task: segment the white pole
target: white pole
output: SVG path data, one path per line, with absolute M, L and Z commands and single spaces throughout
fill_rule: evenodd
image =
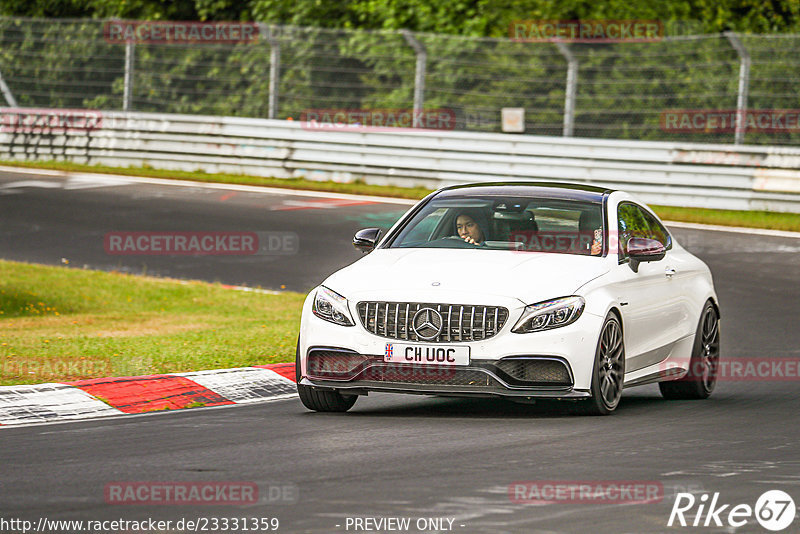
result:
M 557 42 L 557 47 L 568 63 L 566 84 L 565 91 L 564 117 L 563 124 L 563 136 L 568 137 L 573 136 L 574 128 L 575 102 L 576 98 L 578 74 L 578 61 L 565 43 Z
M 414 50 L 416 54 L 415 82 L 413 102 L 413 127 L 422 127 L 421 123 L 424 104 L 425 78 L 426 72 L 427 54 L 425 48 L 413 35 L 409 30 L 401 30 L 401 32 L 407 42 Z
M 737 121 L 735 129 L 735 144 L 742 144 L 744 140 L 744 136 L 746 132 L 746 119 L 749 82 L 751 60 L 748 52 L 736 33 L 732 32 L 725 32 L 725 35 L 739 55 L 740 61 L 740 65 L 738 85 L 737 108 Z
M 6 101 L 10 107 L 18 107 L 17 103 L 10 89 L 5 82 L 1 72 L 0 73 L 0 91 L 3 95 Z
M 133 82 L 134 61 L 135 57 L 134 54 L 135 52 L 133 40 L 126 43 L 125 54 L 125 70 L 124 77 L 123 100 L 123 111 L 130 111 L 132 104 Z

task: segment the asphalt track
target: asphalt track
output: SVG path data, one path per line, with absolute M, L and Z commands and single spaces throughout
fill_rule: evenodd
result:
M 111 520 L 254 517 L 278 517 L 281 532 L 378 532 L 346 528 L 348 517 L 405 517 L 414 520 L 431 517 L 452 518 L 454 532 L 538 532 L 543 533 L 768 532 L 751 519 L 745 527 L 666 527 L 676 492 L 720 493 L 719 503 L 753 505 L 764 491 L 780 488 L 800 503 L 800 428 L 798 424 L 798 380 L 722 381 L 709 401 L 663 401 L 654 385 L 630 389 L 614 417 L 579 417 L 562 405 L 523 406 L 497 401 L 374 395 L 361 399 L 347 415 L 308 413 L 297 400 L 80 422 L 1 429 L 0 434 L 0 518 Z M 321 200 L 319 205 L 290 210 L 279 208 L 313 200 L 292 195 L 238 194 L 213 190 L 135 184 L 65 189 L 61 178 L 1 173 L 0 178 L 0 256 L 4 258 L 54 264 L 67 257 L 71 265 L 280 288 L 307 290 L 336 268 L 359 258 L 349 243 L 354 230 L 373 222 L 386 225 L 405 208 L 381 203 L 347 205 Z M 711 266 L 722 305 L 722 358 L 778 359 L 800 357 L 800 330 L 796 325 L 800 295 L 800 240 L 675 228 L 676 238 Z M 104 233 L 121 230 L 230 230 L 291 231 L 299 235 L 299 250 L 294 256 L 204 257 L 109 256 L 103 249 Z M 195 505 L 109 505 L 104 500 L 104 485 L 122 481 L 248 481 L 260 485 L 263 501 L 246 507 Z M 588 503 L 518 504 L 509 499 L 508 488 L 514 481 L 653 481 L 664 485 L 664 498 L 649 504 Z M 268 487 L 289 487 L 297 492 L 288 502 L 270 502 Z M 24 180 L 56 183 L 52 186 L 2 186 Z M 784 532 L 798 532 L 799 518 Z
M 167 187 L 160 185 L 128 183 L 123 177 L 77 177 L 67 180 L 60 177 L 0 172 L 0 215 L 2 222 L 0 237 L 0 255 L 5 259 L 60 265 L 64 259 L 72 266 L 178 278 L 217 281 L 229 284 L 306 291 L 317 285 L 327 274 L 361 257 L 351 244 L 353 232 L 365 226 L 389 226 L 405 212 L 411 203 L 381 204 L 356 198 L 309 197 L 296 194 L 268 195 L 233 189 L 212 189 L 201 187 Z M 266 232 L 297 235 L 293 246 L 254 255 L 219 254 L 199 256 L 133 255 L 110 254 L 105 247 L 105 235 L 120 232 Z

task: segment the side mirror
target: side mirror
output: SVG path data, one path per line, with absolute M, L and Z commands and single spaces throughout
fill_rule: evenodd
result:
M 355 248 L 365 253 L 371 252 L 375 247 L 379 240 L 380 235 L 382 231 L 380 228 L 366 228 L 356 232 L 353 239 L 353 244 Z
M 638 272 L 639 263 L 644 262 L 661 261 L 665 256 L 666 252 L 666 248 L 660 241 L 651 239 L 634 237 L 629 239 L 627 246 L 627 252 L 629 256 L 631 269 L 635 272 Z

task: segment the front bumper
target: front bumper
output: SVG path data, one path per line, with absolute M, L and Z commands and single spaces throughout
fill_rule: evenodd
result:
M 422 395 L 435 395 L 443 397 L 509 397 L 526 399 L 530 398 L 579 399 L 592 397 L 588 391 L 577 390 L 570 386 L 564 387 L 544 387 L 540 386 L 515 388 L 502 383 L 499 379 L 487 374 L 488 382 L 499 382 L 498 386 L 470 385 L 430 384 L 394 382 L 377 382 L 364 380 L 344 383 L 336 381 L 304 378 L 300 380 L 300 384 L 320 389 L 331 390 L 348 395 L 366 395 L 370 392 L 403 393 Z
M 519 389 L 511 389 L 501 388 L 493 389 L 462 386 L 453 386 L 405 384 L 396 383 L 391 384 L 363 382 L 344 385 L 340 383 L 322 381 L 303 378 L 299 384 L 320 389 L 337 391 L 343 394 L 352 395 L 365 395 L 371 392 L 380 392 L 429 395 L 448 397 L 494 397 L 527 399 L 531 398 L 570 399 L 580 399 L 592 397 L 589 392 L 567 388 L 563 390 L 551 390 L 543 388 Z
M 588 392 L 575 391 L 571 369 L 566 362 L 559 358 L 527 357 L 508 358 L 499 361 L 483 360 L 472 360 L 468 366 L 445 366 L 386 363 L 378 356 L 369 356 L 334 348 L 316 347 L 308 351 L 306 376 L 301 380 L 300 384 L 320 388 L 331 389 L 350 394 L 364 394 L 370 391 L 377 391 L 458 396 L 478 396 L 574 398 L 588 396 Z
M 590 396 L 591 378 L 597 341 L 604 319 L 586 312 L 573 324 L 560 328 L 528 334 L 517 334 L 510 331 L 525 306 L 509 306 L 510 317 L 499 333 L 490 339 L 455 344 L 470 346 L 470 362 L 468 366 L 449 367 L 452 379 L 439 379 L 423 376 L 431 372 L 432 366 L 418 365 L 390 364 L 395 371 L 409 371 L 406 375 L 396 372 L 394 377 L 381 374 L 386 343 L 400 342 L 370 333 L 356 320 L 356 326 L 346 327 L 333 324 L 316 317 L 311 311 L 310 295 L 304 308 L 301 324 L 299 345 L 301 385 L 334 390 L 348 394 L 365 394 L 372 391 L 451 396 L 570 398 L 585 398 Z M 557 384 L 516 382 L 496 368 L 498 362 L 517 358 L 547 359 L 563 362 L 569 373 L 569 383 L 561 382 Z M 334 379 L 309 373 L 308 358 L 311 351 L 327 348 L 361 356 L 364 360 L 360 373 L 343 375 Z

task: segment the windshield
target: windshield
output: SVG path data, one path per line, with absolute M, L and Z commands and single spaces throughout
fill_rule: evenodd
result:
M 601 203 L 597 202 L 541 198 L 497 197 L 498 196 L 434 199 L 405 224 L 389 248 L 464 248 L 480 250 L 510 250 L 603 256 L 605 235 Z

